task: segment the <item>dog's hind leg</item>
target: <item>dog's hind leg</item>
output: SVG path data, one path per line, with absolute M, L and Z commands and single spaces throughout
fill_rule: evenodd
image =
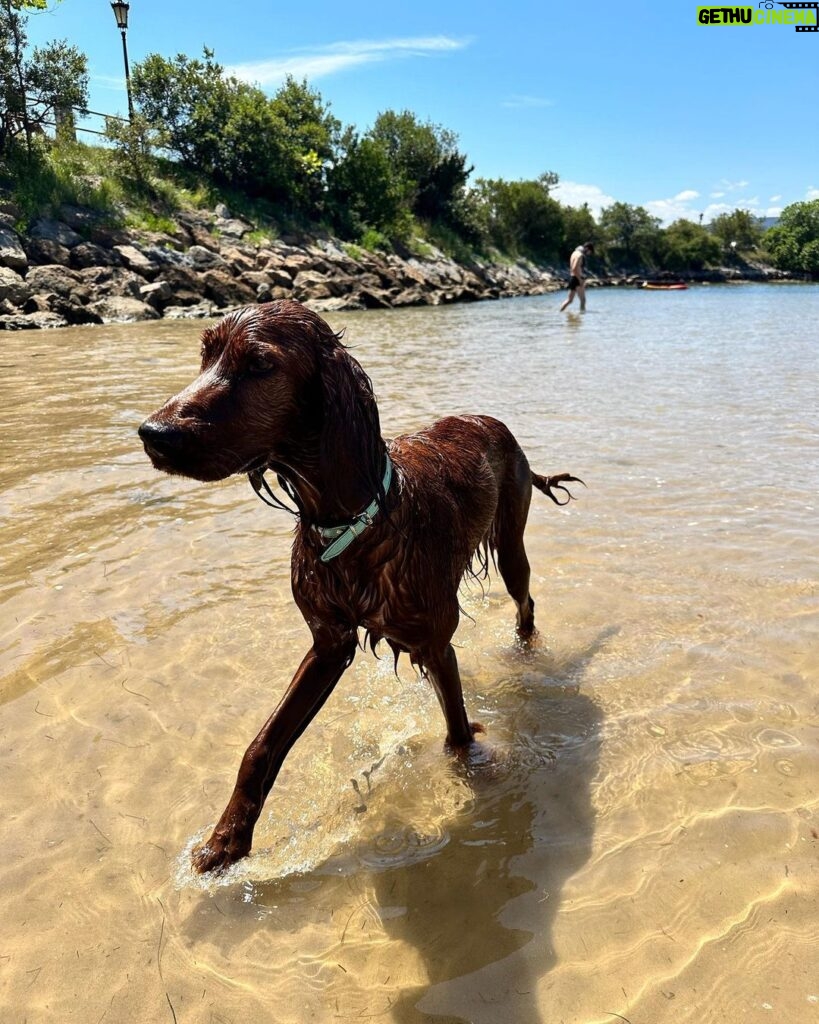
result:
M 343 673 L 353 659 L 355 651 L 355 634 L 347 641 L 322 648 L 316 643 L 306 655 L 283 698 L 244 755 L 233 792 L 227 806 L 208 841 L 193 851 L 193 866 L 199 872 L 223 869 L 248 854 L 252 843 L 253 831 L 263 805 L 287 754 L 324 704 Z
M 516 631 L 521 640 L 531 639 L 535 632 L 534 617 L 534 602 L 530 594 L 530 567 L 523 542 L 523 536 L 510 538 L 506 536 L 498 541 L 497 558 L 498 568 L 508 591 L 515 602 L 517 610 Z
M 501 491 L 490 537 L 490 543 L 495 552 L 498 569 L 509 593 L 515 602 L 517 610 L 516 630 L 520 639 L 529 640 L 534 634 L 534 603 L 530 594 L 530 566 L 525 549 L 523 536 L 531 498 L 531 472 L 522 452 L 518 452 L 515 462 Z
M 415 652 L 411 653 L 411 659 L 433 686 L 446 721 L 447 729 L 446 745 L 453 749 L 464 749 L 472 743 L 476 732 L 484 732 L 483 727 L 478 723 L 470 723 L 466 714 L 458 665 L 454 649 L 450 643 L 441 650 Z

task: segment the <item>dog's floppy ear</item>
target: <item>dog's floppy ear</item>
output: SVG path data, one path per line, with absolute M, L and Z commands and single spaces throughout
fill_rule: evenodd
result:
M 384 444 L 381 438 L 379 415 L 370 379 L 358 363 L 336 338 L 334 346 L 321 346 L 318 364 L 323 409 L 320 454 L 324 478 L 333 498 L 343 505 L 348 502 L 351 492 L 369 494 L 368 501 L 381 492 Z M 360 509 L 349 509 L 351 515 Z

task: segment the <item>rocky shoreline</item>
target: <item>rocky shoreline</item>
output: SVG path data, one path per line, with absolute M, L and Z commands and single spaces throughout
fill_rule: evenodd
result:
M 540 294 L 564 288 L 568 275 L 562 270 L 539 267 L 526 260 L 461 264 L 424 243 L 423 256 L 372 253 L 329 237 L 268 239 L 221 204 L 212 211 L 187 210 L 177 213 L 173 234 L 111 228 L 97 212 L 81 207 L 61 207 L 58 218 L 36 220 L 24 236 L 14 230 L 21 213 L 12 204 L 0 202 L 0 331 L 165 319 L 208 318 L 238 306 L 284 298 L 298 299 L 317 311 L 399 308 Z M 669 276 L 687 281 L 776 280 L 791 276 L 768 268 L 745 268 Z M 620 275 L 589 279 L 590 286 L 641 284 L 646 275 Z

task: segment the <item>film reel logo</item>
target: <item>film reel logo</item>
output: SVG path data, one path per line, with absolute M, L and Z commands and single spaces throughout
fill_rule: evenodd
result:
M 790 2 L 790 0 L 777 0 L 777 6 L 790 10 L 797 10 L 802 11 L 809 10 L 813 10 L 813 24 L 795 24 L 795 28 L 796 32 L 810 32 L 814 33 L 819 32 L 819 0 L 813 0 L 813 2 Z M 758 8 L 770 10 L 774 9 L 774 4 L 768 0 L 763 0 L 757 4 Z

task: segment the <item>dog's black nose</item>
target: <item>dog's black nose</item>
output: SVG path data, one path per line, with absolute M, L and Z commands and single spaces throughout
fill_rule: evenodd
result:
M 138 427 L 138 434 L 146 446 L 156 450 L 172 450 L 179 446 L 183 435 L 182 431 L 175 427 L 149 418 Z

